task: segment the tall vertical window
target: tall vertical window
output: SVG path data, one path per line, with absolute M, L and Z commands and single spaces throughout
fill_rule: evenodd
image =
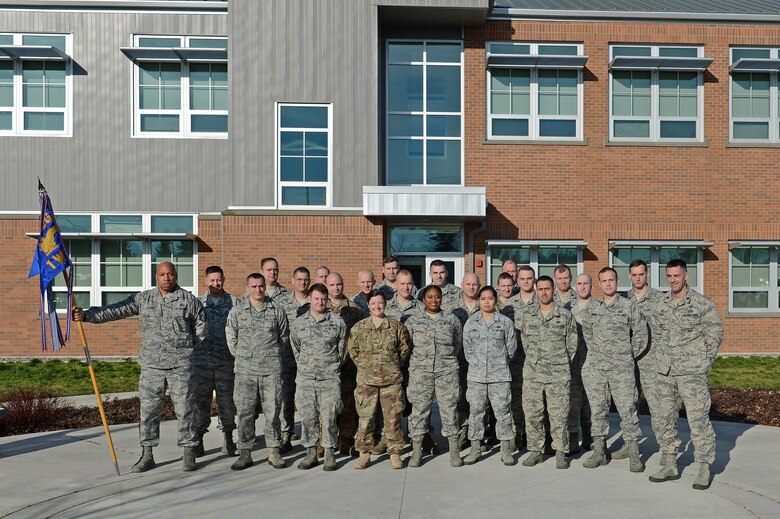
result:
M 216 38 L 165 36 L 136 36 L 134 40 L 135 46 L 121 49 L 135 63 L 134 72 L 135 91 L 134 102 L 134 135 L 148 137 L 190 137 L 195 138 L 226 137 L 228 132 L 228 93 L 227 38 Z
M 462 43 L 442 41 L 388 41 L 386 51 L 387 74 L 386 95 L 386 185 L 439 184 L 460 185 L 463 181 L 463 146 L 462 141 L 463 109 L 462 60 Z
M 20 34 L 0 34 L 0 135 L 43 135 L 62 136 L 69 135 L 71 128 L 70 106 L 71 64 L 69 53 L 70 49 L 70 37 L 66 35 Z
M 278 104 L 278 125 L 277 135 L 278 149 L 277 166 L 279 179 L 278 194 L 281 206 L 332 206 L 332 168 L 331 105 L 297 104 Z
M 488 122 L 487 135 L 489 139 L 582 139 L 582 69 L 588 57 L 582 55 L 582 44 L 549 44 L 506 42 L 492 42 L 487 44 L 488 84 Z
M 778 82 L 778 72 L 780 72 L 780 48 L 745 48 L 730 48 L 730 86 L 730 141 L 737 142 L 780 143 L 780 108 Z
M 703 141 L 703 72 L 713 59 L 703 57 L 703 47 L 695 47 L 615 45 L 610 47 L 610 139 L 616 141 Z
M 674 259 L 681 259 L 686 262 L 688 270 L 688 286 L 701 292 L 703 281 L 703 251 L 709 244 L 702 242 L 690 242 L 682 244 L 673 242 L 646 242 L 618 241 L 610 243 L 610 265 L 618 272 L 620 290 L 628 290 L 632 287 L 629 270 L 629 266 L 632 261 L 641 259 L 647 263 L 650 277 L 649 284 L 654 288 L 666 291 L 669 287 L 666 277 L 665 267 L 668 262 Z
M 740 243 L 738 247 L 730 248 L 730 261 L 729 310 L 737 312 L 776 312 L 780 311 L 778 294 L 780 285 L 778 281 L 778 268 L 777 245 L 767 246 L 762 245 L 746 246 Z

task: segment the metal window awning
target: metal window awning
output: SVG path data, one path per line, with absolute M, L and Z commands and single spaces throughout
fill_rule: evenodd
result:
M 780 59 L 765 59 L 741 58 L 730 66 L 730 72 L 775 72 L 780 71 Z
M 10 59 L 18 61 L 26 60 L 49 61 L 62 61 L 66 62 L 71 59 L 68 54 L 56 47 L 52 46 L 38 46 L 24 45 L 20 46 L 8 45 L 0 46 L 0 59 Z
M 505 54 L 497 55 L 488 54 L 487 59 L 487 67 L 516 68 L 540 68 L 563 69 L 582 69 L 588 60 L 588 56 L 556 55 L 509 55 Z
M 110 239 L 145 239 L 168 240 L 198 240 L 198 235 L 191 233 L 146 233 L 142 232 L 132 233 L 117 233 L 77 232 L 62 232 L 61 235 L 64 238 L 78 238 L 89 239 L 93 238 Z M 28 232 L 25 236 L 37 239 L 40 233 Z
M 203 48 L 185 48 L 141 47 L 121 47 L 120 50 L 131 60 L 136 63 L 141 62 L 227 62 L 227 49 Z
M 619 56 L 612 59 L 609 65 L 610 70 L 658 70 L 681 71 L 703 71 L 708 68 L 715 58 L 698 57 L 700 58 L 678 57 L 633 56 Z
M 733 240 L 728 242 L 728 246 L 729 250 L 742 247 L 759 247 L 780 248 L 780 241 L 774 240 Z
M 538 240 L 487 240 L 486 245 L 489 247 L 530 247 L 534 248 L 543 247 L 567 247 L 584 248 L 588 245 L 587 241 L 574 239 L 568 240 L 551 240 L 542 239 Z
M 617 247 L 675 247 L 708 248 L 714 245 L 714 242 L 709 242 L 702 240 L 609 240 L 608 245 L 610 250 Z

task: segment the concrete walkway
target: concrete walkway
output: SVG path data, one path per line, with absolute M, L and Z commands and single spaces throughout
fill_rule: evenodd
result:
M 426 459 L 423 467 L 392 471 L 386 456 L 380 456 L 366 471 L 354 471 L 355 458 L 337 458 L 339 470 L 326 474 L 320 466 L 305 472 L 292 466 L 278 471 L 265 463 L 267 454 L 262 438 L 253 451 L 255 466 L 239 473 L 229 470 L 234 459 L 220 454 L 221 436 L 214 425 L 205 439 L 206 457 L 199 458 L 197 472 L 181 472 L 181 450 L 175 446 L 175 422 L 163 422 L 160 447 L 155 450 L 156 468 L 144 474 L 129 473 L 140 453 L 136 425 L 120 425 L 111 427 L 122 476 L 116 477 L 101 427 L 0 438 L 0 518 L 62 518 L 233 517 L 483 518 L 552 517 L 713 518 L 780 517 L 780 428 L 714 422 L 719 443 L 713 486 L 705 492 L 690 488 L 698 468 L 693 461 L 687 422 L 680 421 L 684 452 L 679 458 L 682 479 L 657 485 L 646 478 L 658 467 L 657 444 L 650 438 L 641 443 L 648 470 L 639 475 L 628 472 L 628 460 L 615 461 L 597 469 L 584 469 L 579 455 L 573 460 L 570 470 L 555 470 L 553 458 L 534 468 L 502 466 L 495 450 L 476 465 L 451 469 L 446 455 Z M 305 454 L 298 444 L 286 458 L 295 464 Z M 612 443 L 618 438 L 617 416 L 611 416 Z M 642 431 L 651 437 L 648 417 L 642 417 Z M 261 416 L 257 430 L 263 431 Z

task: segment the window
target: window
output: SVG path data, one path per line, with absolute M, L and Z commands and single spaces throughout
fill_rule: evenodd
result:
M 582 68 L 588 57 L 582 56 L 582 44 L 547 44 L 504 42 L 487 43 L 488 79 L 488 97 L 487 101 L 488 121 L 487 137 L 497 140 L 505 139 L 582 139 Z
M 0 34 L 0 135 L 70 136 L 71 130 L 71 86 L 70 35 L 22 34 Z
M 760 313 L 780 313 L 780 283 L 778 276 L 778 242 L 756 242 L 750 245 L 743 243 L 730 243 L 729 260 L 729 311 L 737 313 L 741 312 Z
M 277 166 L 279 178 L 279 199 L 284 207 L 309 207 L 313 206 L 328 207 L 332 206 L 332 170 L 331 105 L 295 104 L 278 104 L 278 155 Z
M 157 265 L 164 261 L 171 261 L 176 265 L 178 273 L 178 284 L 183 288 L 194 292 L 196 288 L 197 249 L 192 237 L 196 221 L 195 215 L 103 214 L 59 214 L 57 218 L 69 256 L 74 264 L 74 296 L 78 305 L 85 308 L 90 306 L 110 304 L 120 301 L 134 293 L 151 288 L 156 285 L 155 273 Z M 66 285 L 61 275 L 55 281 L 55 299 L 59 309 L 64 310 L 66 303 Z
M 703 72 L 712 60 L 703 57 L 703 47 L 633 46 L 615 45 L 610 47 L 610 141 L 646 141 L 650 142 L 669 141 L 703 141 Z
M 731 62 L 730 139 L 734 142 L 780 143 L 780 116 L 778 98 L 778 71 L 780 71 L 780 48 L 743 48 L 730 48 Z
M 193 138 L 228 137 L 228 91 L 227 38 L 135 36 L 135 47 L 121 49 L 124 53 L 134 61 L 134 135 L 148 137 L 189 137 Z
M 463 146 L 462 142 L 463 122 L 462 43 L 441 41 L 389 41 L 387 45 L 386 114 L 386 185 L 436 184 L 461 185 L 463 181 Z
M 582 251 L 588 245 L 584 242 L 578 241 L 557 241 L 553 240 L 527 241 L 492 241 L 488 240 L 488 252 L 489 278 L 486 283 L 490 284 L 496 281 L 502 270 L 503 261 L 511 259 L 519 265 L 529 265 L 534 268 L 537 276 L 547 275 L 553 277 L 555 267 L 560 264 L 566 264 L 571 268 L 573 277 L 583 271 Z
M 649 283 L 652 288 L 666 291 L 670 288 L 666 279 L 665 267 L 667 263 L 673 259 L 681 259 L 686 262 L 689 275 L 688 286 L 702 293 L 703 277 L 703 250 L 711 244 L 702 243 L 694 243 L 679 244 L 672 242 L 664 243 L 618 242 L 618 245 L 610 245 L 610 266 L 617 271 L 619 279 L 619 290 L 629 290 L 632 286 L 629 274 L 629 266 L 632 261 L 640 259 L 648 263 L 650 279 Z

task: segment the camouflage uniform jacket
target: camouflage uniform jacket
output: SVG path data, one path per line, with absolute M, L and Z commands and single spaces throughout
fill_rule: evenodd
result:
M 279 284 L 274 287 L 267 286 L 265 295 L 272 298 L 281 299 L 288 296 L 285 295 L 291 293 L 287 288 Z
M 298 317 L 304 314 L 308 311 L 309 305 L 308 301 L 301 302 L 301 301 L 297 299 L 294 292 L 290 291 L 279 293 L 272 299 L 278 304 L 281 305 L 287 314 L 288 322 L 290 324 Z
M 346 297 L 336 301 L 330 299 L 326 306 L 327 309 L 334 314 L 340 316 L 344 321 L 348 331 L 360 320 L 363 318 L 362 312 L 353 301 Z
M 723 337 L 723 327 L 714 303 L 708 298 L 689 288 L 685 296 L 678 302 L 673 299 L 671 292 L 665 294 L 663 298 L 653 306 L 650 316 L 654 323 L 652 328 L 659 331 L 656 337 L 653 350 L 657 371 L 662 374 L 676 375 L 708 373 L 711 369 L 711 365 L 719 350 Z
M 228 349 L 225 331 L 227 317 L 232 307 L 236 305 L 238 301 L 236 297 L 225 291 L 219 299 L 208 298 L 208 292 L 200 297 L 208 318 L 208 335 L 201 348 L 196 349 L 195 362 L 200 365 L 216 365 L 233 366 L 234 358 Z
M 229 313 L 226 328 L 226 336 L 230 352 L 235 356 L 235 372 L 250 375 L 268 375 L 281 373 L 281 357 L 283 348 L 289 348 L 289 327 L 285 311 L 270 298 L 265 298 L 259 310 L 255 310 L 247 296 L 236 305 Z
M 511 382 L 511 375 L 509 366 L 516 353 L 517 345 L 514 323 L 508 318 L 498 312 L 493 313 L 493 318 L 488 325 L 480 311 L 472 315 L 467 321 L 463 331 L 463 348 L 466 359 L 469 365 L 467 380 L 482 383 Z
M 481 310 L 478 301 L 477 301 L 472 309 L 468 307 L 465 302 L 464 296 L 461 294 L 458 305 L 451 309 L 451 313 L 460 321 L 462 327 L 465 325 L 469 317 L 474 314 Z
M 459 368 L 458 355 L 462 347 L 462 328 L 457 318 L 452 314 L 440 311 L 438 320 L 424 310 L 409 318 L 405 323 L 413 343 L 413 347 L 409 369 L 429 373 L 438 373 L 457 372 Z
M 592 300 L 593 299 L 588 299 L 589 303 L 584 306 L 585 307 L 579 305 L 579 301 L 573 304 L 570 310 L 576 322 L 578 338 L 578 345 L 577 352 L 573 364 L 574 367 L 581 369 L 587 356 L 587 347 L 583 332 L 582 321 L 584 317 L 583 313 Z
M 387 304 L 385 310 L 385 315 L 398 320 L 404 323 L 413 315 L 417 315 L 425 311 L 423 305 L 418 300 L 411 298 L 405 306 L 399 301 L 397 294 L 391 299 L 387 300 Z
M 578 339 L 576 321 L 570 311 L 554 302 L 552 310 L 545 317 L 538 304 L 530 304 L 518 311 L 515 320 L 515 326 L 522 337 L 526 357 L 524 367 L 524 377 L 541 382 L 566 381 L 571 379 L 571 363 L 577 352 Z
M 520 291 L 516 294 L 509 298 L 508 303 L 515 307 L 516 309 L 520 309 L 528 305 L 536 303 L 536 293 L 535 290 L 532 294 L 531 299 L 527 303 L 523 300 Z
M 633 370 L 635 365 L 634 359 L 646 350 L 648 339 L 648 329 L 647 324 L 636 303 L 618 295 L 612 303 L 607 303 L 602 300 L 592 299 L 581 314 L 583 333 L 587 347 L 587 356 L 583 367 L 610 371 L 625 370 Z
M 347 330 L 344 321 L 337 315 L 327 312 L 319 322 L 307 311 L 304 315 L 296 319 L 290 326 L 290 340 L 297 364 L 297 379 L 298 383 L 303 380 L 338 380 L 340 376 L 340 367 L 344 361 L 346 352 Z
M 650 336 L 648 342 L 648 348 L 644 355 L 650 360 L 653 336 L 661 332 L 657 332 L 652 329 L 653 323 L 651 316 L 652 309 L 654 305 L 662 300 L 665 294 L 661 291 L 648 286 L 647 291 L 641 299 L 636 297 L 634 288 L 633 287 L 624 294 L 630 300 L 635 301 L 646 320 L 650 329 Z
M 564 301 L 556 289 L 553 296 L 553 301 L 563 308 L 569 309 L 577 302 L 578 298 L 575 288 L 570 288 L 569 295 Z
M 448 312 L 451 312 L 460 305 L 462 297 L 462 289 L 450 283 L 448 283 L 442 287 L 440 287 L 442 291 L 442 296 L 441 309 Z M 417 299 L 422 302 L 424 288 L 417 291 Z
M 378 386 L 385 386 L 402 383 L 402 376 L 401 367 L 411 354 L 412 344 L 408 330 L 397 320 L 385 317 L 377 329 L 370 317 L 360 321 L 352 328 L 348 341 L 348 350 L 351 357 L 358 369 L 357 380 L 358 384 Z
M 195 352 L 207 335 L 207 316 L 202 304 L 196 296 L 176 285 L 173 293 L 164 298 L 159 289 L 155 288 L 134 294 L 122 301 L 105 307 L 93 307 L 86 311 L 84 320 L 94 323 L 102 323 L 137 315 L 140 319 L 141 331 L 141 343 L 139 361 L 140 367 L 162 369 L 169 369 L 191 365 L 194 359 Z
M 368 306 L 368 302 L 361 296 L 361 292 L 352 297 L 352 301 L 356 304 L 357 308 L 361 311 L 363 318 L 370 316 L 370 310 Z

